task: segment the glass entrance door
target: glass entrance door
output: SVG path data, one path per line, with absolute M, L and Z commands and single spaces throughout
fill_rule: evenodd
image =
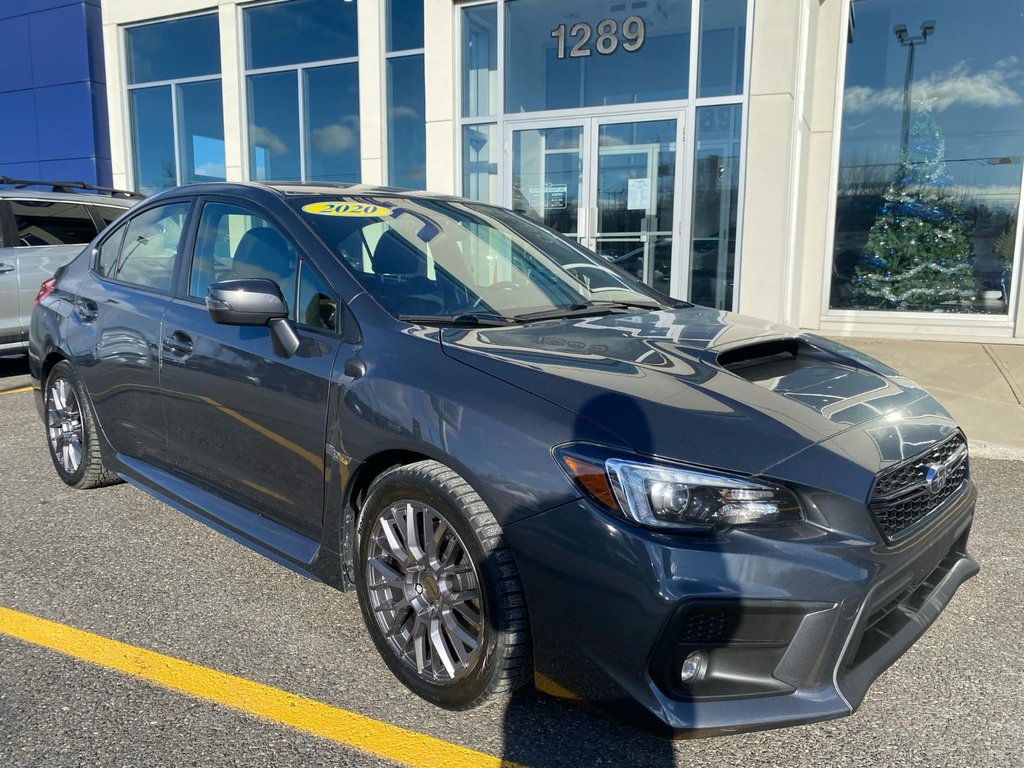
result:
M 671 292 L 673 236 L 673 223 L 675 219 L 677 123 L 675 119 L 648 121 L 604 123 L 596 126 L 595 216 L 588 246 L 649 285 L 666 294 Z
M 619 116 L 536 123 L 509 123 L 506 144 L 511 154 L 505 197 L 510 207 L 575 239 L 660 291 L 671 294 L 678 247 L 675 236 L 680 216 L 681 165 L 678 161 L 682 115 L 676 113 L 656 119 L 632 120 Z
M 511 145 L 512 149 L 510 208 L 566 235 L 582 239 L 585 235 L 580 226 L 580 214 L 586 205 L 583 201 L 584 147 L 584 125 L 571 125 L 516 129 L 512 131 Z

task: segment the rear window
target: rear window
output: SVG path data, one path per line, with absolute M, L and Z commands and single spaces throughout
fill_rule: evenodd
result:
M 14 215 L 17 238 L 16 246 L 23 247 L 68 245 L 89 243 L 97 234 L 97 230 L 86 206 L 78 203 L 58 201 L 28 200 L 12 200 L 11 207 Z

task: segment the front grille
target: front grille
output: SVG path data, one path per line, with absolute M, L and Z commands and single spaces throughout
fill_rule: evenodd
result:
M 958 433 L 922 454 L 882 472 L 876 479 L 869 507 L 877 525 L 887 540 L 892 541 L 901 537 L 912 527 L 940 508 L 945 502 L 957 496 L 963 491 L 969 477 L 969 465 L 966 442 L 962 435 Z M 947 469 L 947 478 L 944 487 L 937 492 L 933 492 L 926 486 L 926 476 L 930 465 L 944 465 Z

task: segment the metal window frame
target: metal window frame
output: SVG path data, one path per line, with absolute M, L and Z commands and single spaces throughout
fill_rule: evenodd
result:
M 842 130 L 842 120 L 848 47 L 847 36 L 854 0 L 843 0 L 840 26 L 837 32 L 839 56 L 836 75 L 832 141 L 825 245 L 826 249 L 819 301 L 819 327 L 830 331 L 839 326 L 848 330 L 880 324 L 906 327 L 927 325 L 941 332 L 953 332 L 968 327 L 984 330 L 997 335 L 1001 330 L 1009 338 L 1020 332 L 1016 322 L 1021 309 L 1022 245 L 1024 229 L 1021 225 L 1024 214 L 1024 163 L 1018 196 L 1017 219 L 1018 223 L 1013 264 L 1011 271 L 1011 289 L 1005 316 L 979 313 L 944 313 L 913 311 L 894 311 L 843 309 L 831 309 L 831 277 L 835 256 L 836 222 Z
M 504 195 L 510 171 L 510 147 L 507 140 L 507 123 L 601 119 L 611 116 L 640 119 L 645 115 L 656 115 L 674 111 L 678 113 L 677 162 L 682 163 L 675 197 L 676 221 L 673 225 L 672 290 L 674 296 L 687 296 L 689 291 L 689 271 L 692 253 L 693 183 L 696 146 L 696 118 L 699 107 L 737 105 L 741 106 L 741 117 L 736 242 L 733 273 L 732 311 L 740 311 L 740 280 L 742 273 L 744 220 L 753 27 L 756 4 L 762 0 L 747 0 L 746 7 L 743 86 L 741 94 L 697 98 L 700 45 L 700 14 L 704 0 L 692 0 L 691 7 L 688 86 L 686 99 L 539 111 L 524 113 L 508 113 L 505 104 L 505 0 L 472 0 L 453 5 L 455 32 L 455 145 L 454 180 L 457 194 L 463 194 L 463 135 L 465 126 L 488 124 L 496 126 L 501 145 L 497 160 L 500 195 Z M 470 117 L 463 116 L 463 12 L 467 7 L 496 5 L 497 89 L 498 111 L 494 114 Z
M 296 102 L 299 134 L 299 164 L 300 174 L 299 183 L 307 183 L 308 179 L 306 95 L 305 74 L 307 70 L 343 65 L 354 64 L 358 67 L 359 62 L 357 29 L 357 54 L 353 56 L 309 61 L 293 64 L 254 68 L 248 68 L 245 52 L 248 41 L 244 17 L 245 12 L 254 8 L 286 3 L 291 0 L 264 0 L 260 2 L 242 3 L 236 4 L 236 38 L 238 42 L 238 70 L 240 78 L 240 115 L 242 126 L 242 170 L 244 178 L 249 181 L 262 181 L 252 178 L 251 152 L 252 148 L 249 126 L 249 76 L 296 72 L 297 98 Z M 362 140 L 360 136 L 360 161 L 362 156 Z
M 133 190 L 139 188 L 138 160 L 135 143 L 135 128 L 131 97 L 132 91 L 160 87 L 171 87 L 172 128 L 174 149 L 176 186 L 182 185 L 181 138 L 179 131 L 178 90 L 180 85 L 201 82 L 222 81 L 223 74 L 219 66 L 216 74 L 132 83 L 128 82 L 129 62 L 128 29 L 167 23 L 209 15 L 219 22 L 219 10 L 215 7 L 191 12 L 119 25 L 120 61 L 120 79 L 124 86 L 125 101 L 122 113 L 122 120 L 127 158 L 126 175 Z M 221 117 L 223 122 L 223 103 Z

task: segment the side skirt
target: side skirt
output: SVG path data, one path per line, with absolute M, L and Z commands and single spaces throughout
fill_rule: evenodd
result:
M 322 580 L 315 574 L 315 562 L 320 551 L 320 543 L 272 520 L 205 491 L 145 462 L 118 454 L 116 460 L 120 476 L 131 485 L 285 567 L 295 572 L 318 581 Z

